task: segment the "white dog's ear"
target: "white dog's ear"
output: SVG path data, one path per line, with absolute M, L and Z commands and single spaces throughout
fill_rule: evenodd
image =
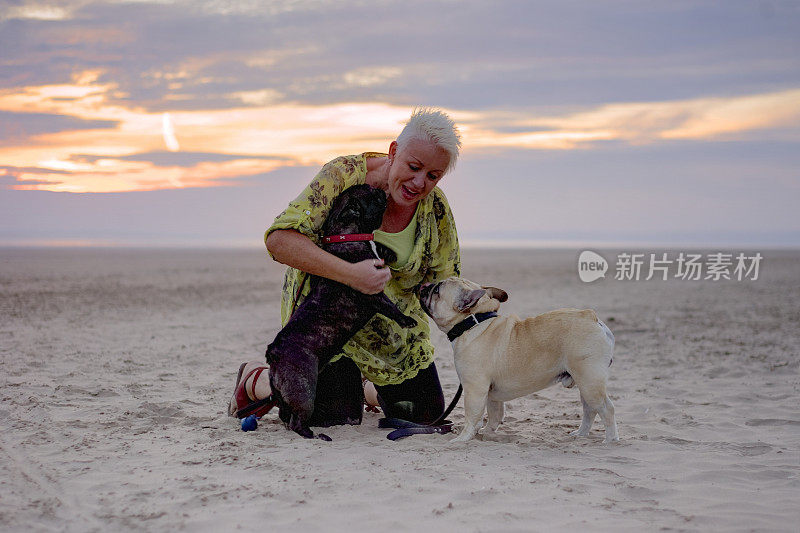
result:
M 487 291 L 483 289 L 475 289 L 470 291 L 462 291 L 459 296 L 454 305 L 457 310 L 461 312 L 466 312 L 471 308 L 485 295 Z
M 487 292 L 491 298 L 496 299 L 502 303 L 503 302 L 507 301 L 508 297 L 507 293 L 501 289 L 495 287 L 485 286 L 483 287 Z

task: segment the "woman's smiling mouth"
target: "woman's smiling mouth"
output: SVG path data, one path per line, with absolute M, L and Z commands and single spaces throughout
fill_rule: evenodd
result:
M 406 199 L 411 200 L 415 198 L 415 197 L 419 195 L 419 193 L 413 191 L 407 187 L 403 185 L 402 187 L 401 185 L 401 191 L 403 195 Z

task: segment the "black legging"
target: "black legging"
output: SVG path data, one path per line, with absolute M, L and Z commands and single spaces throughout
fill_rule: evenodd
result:
M 359 424 L 362 418 L 364 398 L 360 372 L 356 364 L 345 356 L 334 363 L 327 365 L 319 375 L 316 392 L 315 407 L 309 425 L 319 427 L 344 424 Z M 400 418 L 419 423 L 432 423 L 444 412 L 444 397 L 435 364 L 433 363 L 428 367 L 420 371 L 415 377 L 396 385 L 376 386 L 379 403 L 387 418 Z
M 415 377 L 395 385 L 376 386 L 379 403 L 387 418 L 400 418 L 419 423 L 430 423 L 436 420 L 444 411 L 444 397 L 435 364 L 431 363 L 429 367 L 420 371 Z

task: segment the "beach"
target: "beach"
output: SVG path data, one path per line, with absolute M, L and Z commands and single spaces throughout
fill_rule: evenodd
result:
M 596 419 L 590 438 L 569 436 L 579 425 L 581 409 L 577 390 L 555 386 L 507 403 L 501 438 L 449 445 L 452 435 L 418 435 L 392 442 L 377 425 L 380 414 L 366 412 L 362 425 L 326 428 L 332 442 L 305 440 L 282 426 L 274 410 L 261 420 L 257 431 L 245 432 L 225 413 L 240 362 L 259 359 L 280 327 L 279 304 L 284 268 L 261 250 L 169 250 L 98 248 L 33 249 L 7 248 L 0 253 L 0 530 L 9 531 L 343 531 L 358 529 L 409 531 L 435 527 L 437 531 L 797 531 L 800 515 L 800 250 L 763 250 L 758 279 L 702 280 L 616 280 L 612 268 L 603 279 L 584 284 L 577 275 L 578 250 L 463 250 L 463 277 L 509 292 L 500 314 L 534 315 L 562 307 L 593 308 L 615 333 L 616 345 L 608 390 L 615 404 L 621 442 L 605 445 L 602 421 Z M 446 335 L 432 327 L 439 373 L 448 403 L 459 385 Z M 450 415 L 457 428 L 464 422 L 461 404 Z M 597 250 L 609 260 L 622 250 Z

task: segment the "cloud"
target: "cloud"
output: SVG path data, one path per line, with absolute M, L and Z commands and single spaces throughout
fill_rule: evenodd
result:
M 16 144 L 13 150 L 0 149 L 0 159 L 5 165 L 53 171 L 25 187 L 75 191 L 122 191 L 238 183 L 235 171 L 246 177 L 297 164 L 317 165 L 340 154 L 387 149 L 414 104 L 435 104 L 449 111 L 463 128 L 465 154 L 515 150 L 594 150 L 616 144 L 627 146 L 687 139 L 715 141 L 764 136 L 777 140 L 797 139 L 800 62 L 798 58 L 800 10 L 782 3 L 767 11 L 745 2 L 729 2 L 723 10 L 714 2 L 643 4 L 621 0 L 612 4 L 496 2 L 349 2 L 315 1 L 272 2 L 63 0 L 15 2 L 0 26 L 0 142 Z
M 469 126 L 465 145 L 471 144 L 477 147 L 510 146 L 549 149 L 591 147 L 596 141 L 622 141 L 630 143 L 650 143 L 673 139 L 688 139 L 703 140 L 726 139 L 765 129 L 786 130 L 790 138 L 797 137 L 800 118 L 800 88 L 780 92 L 724 98 L 719 97 L 660 102 L 613 103 L 562 116 L 540 117 L 526 117 L 524 112 L 518 112 L 509 118 L 514 131 L 507 134 L 508 128 L 498 124 L 498 118 L 494 117 L 491 128 L 482 128 L 481 114 L 473 114 L 467 119 Z M 525 124 L 531 127 L 525 132 Z
M 49 187 L 57 184 L 60 182 L 45 179 L 23 178 L 23 176 L 35 176 L 40 174 L 53 176 L 60 174 L 69 174 L 66 172 L 62 172 L 45 169 L 41 169 L 34 167 L 25 167 L 25 168 L 9 166 L 0 166 L 0 189 L 35 188 L 39 186 Z
M 257 159 L 272 160 L 291 165 L 292 159 L 275 156 L 264 156 L 207 152 L 186 152 L 153 151 L 120 156 L 77 154 L 70 157 L 71 162 L 93 163 L 103 159 L 113 159 L 123 161 L 147 162 L 159 167 L 179 166 L 183 167 L 192 166 L 206 162 L 224 162 L 236 160 Z
M 722 244 L 800 244 L 800 221 L 796 214 L 797 183 L 796 168 L 800 162 L 795 143 L 779 143 L 670 141 L 662 144 L 607 147 L 599 150 L 545 151 L 506 148 L 498 155 L 469 154 L 441 183 L 455 215 L 462 242 L 515 240 L 537 240 L 552 244 L 554 240 L 611 241 L 637 241 L 657 246 L 670 241 L 716 247 Z M 242 241 L 263 251 L 263 231 L 319 170 L 319 166 L 297 166 L 251 177 L 237 187 L 172 189 L 141 192 L 82 194 L 18 190 L 0 191 L 0 241 L 13 242 L 77 239 L 133 245 L 171 244 L 224 245 Z M 503 215 L 486 217 L 487 208 Z
M 0 174 L 0 189 L 23 189 L 34 188 L 40 185 L 49 187 L 58 184 L 58 182 L 30 179 L 17 179 L 10 175 L 4 175 Z
M 199 162 L 190 166 L 157 166 L 149 162 L 127 161 L 111 158 L 98 158 L 92 161 L 84 160 L 53 159 L 42 161 L 42 167 L 12 167 L 16 181 L 10 188 L 21 190 L 41 190 L 82 193 L 89 192 L 115 192 L 142 191 L 179 188 L 232 186 L 239 183 L 243 178 L 268 173 L 286 165 L 273 159 L 247 158 L 216 162 Z M 31 179 L 30 175 L 35 175 L 38 179 Z
M 57 1 L 49 0 L 5 0 L 5 7 L 3 11 L 0 11 L 0 21 L 11 19 L 24 20 L 32 20 L 51 21 L 64 20 L 70 18 L 74 9 L 76 9 L 81 4 L 89 3 L 86 1 L 77 1 L 63 0 Z
M 204 2 L 187 0 L 164 2 L 42 2 L 17 4 L 28 10 L 56 9 L 67 13 L 57 20 L 16 19 L 0 22 L 0 86 L 54 85 L 68 81 L 73 72 L 102 68 L 98 83 L 111 87 L 107 100 L 153 112 L 226 108 L 236 99 L 257 107 L 270 104 L 325 105 L 355 101 L 375 101 L 404 106 L 422 103 L 461 109 L 476 109 L 563 105 L 583 106 L 617 102 L 674 100 L 713 95 L 730 96 L 775 91 L 800 83 L 798 55 L 800 10 L 791 3 L 779 3 L 766 10 L 751 2 L 728 2 L 723 6 L 713 2 L 645 4 L 623 1 L 599 4 L 595 2 L 375 2 L 368 5 L 369 18 L 381 24 L 365 24 L 364 2 Z
M 236 178 L 236 171 L 243 177 L 298 164 L 320 164 L 342 154 L 373 150 L 386 150 L 400 130 L 410 111 L 406 106 L 357 102 L 324 106 L 269 104 L 257 107 L 176 111 L 169 114 L 173 137 L 181 138 L 181 147 L 192 155 L 164 155 L 164 114 L 123 107 L 105 97 L 112 88 L 99 83 L 97 72 L 75 74 L 73 83 L 0 91 L 0 112 L 23 107 L 42 114 L 73 113 L 76 124 L 115 124 L 112 131 L 93 129 L 40 133 L 37 144 L 0 151 L 3 161 L 19 167 L 37 167 L 71 172 L 70 178 L 53 180 L 53 185 L 38 184 L 29 188 L 86 192 L 121 191 L 225 184 Z M 773 93 L 668 101 L 614 103 L 540 115 L 537 108 L 519 108 L 513 111 L 446 109 L 461 127 L 465 153 L 514 148 L 545 150 L 593 149 L 600 143 L 647 144 L 679 139 L 728 140 L 767 130 L 773 138 L 795 139 L 799 133 L 796 125 L 800 116 L 800 88 Z M 219 154 L 208 158 L 200 154 Z
M 0 145 L 16 145 L 31 142 L 31 138 L 42 134 L 55 133 L 79 130 L 112 129 L 118 125 L 118 121 L 112 120 L 93 120 L 60 114 L 40 113 L 31 113 L 0 110 Z
M 361 1 L 81 0 L 6 0 L 0 21 L 0 179 L 8 189 L 5 209 L 15 209 L 19 231 L 33 222 L 17 199 L 49 198 L 35 216 L 42 217 L 66 197 L 74 208 L 53 224 L 63 224 L 97 206 L 107 206 L 87 218 L 86 234 L 116 212 L 118 204 L 105 204 L 98 198 L 139 198 L 130 221 L 120 222 L 118 232 L 150 220 L 149 201 L 160 202 L 161 214 L 150 235 L 156 235 L 177 213 L 195 213 L 197 196 L 213 207 L 221 196 L 229 202 L 214 212 L 220 220 L 238 216 L 245 200 L 253 218 L 264 211 L 265 196 L 277 213 L 326 160 L 345 153 L 386 149 L 415 104 L 436 105 L 450 112 L 464 131 L 464 157 L 448 187 L 455 208 L 480 201 L 502 206 L 522 233 L 545 232 L 572 222 L 571 232 L 597 224 L 613 234 L 630 227 L 690 232 L 692 227 L 796 227 L 797 155 L 797 150 L 800 91 L 800 4 L 793 2 L 601 2 Z M 167 112 L 181 151 L 165 151 L 163 114 Z M 462 215 L 458 226 L 469 235 L 488 223 Z M 691 217 L 668 219 L 677 205 L 691 210 Z M 190 220 L 202 219 L 204 231 L 219 225 L 203 213 Z M 759 156 L 777 144 L 782 148 L 775 160 Z M 105 192 L 78 196 L 46 191 Z

